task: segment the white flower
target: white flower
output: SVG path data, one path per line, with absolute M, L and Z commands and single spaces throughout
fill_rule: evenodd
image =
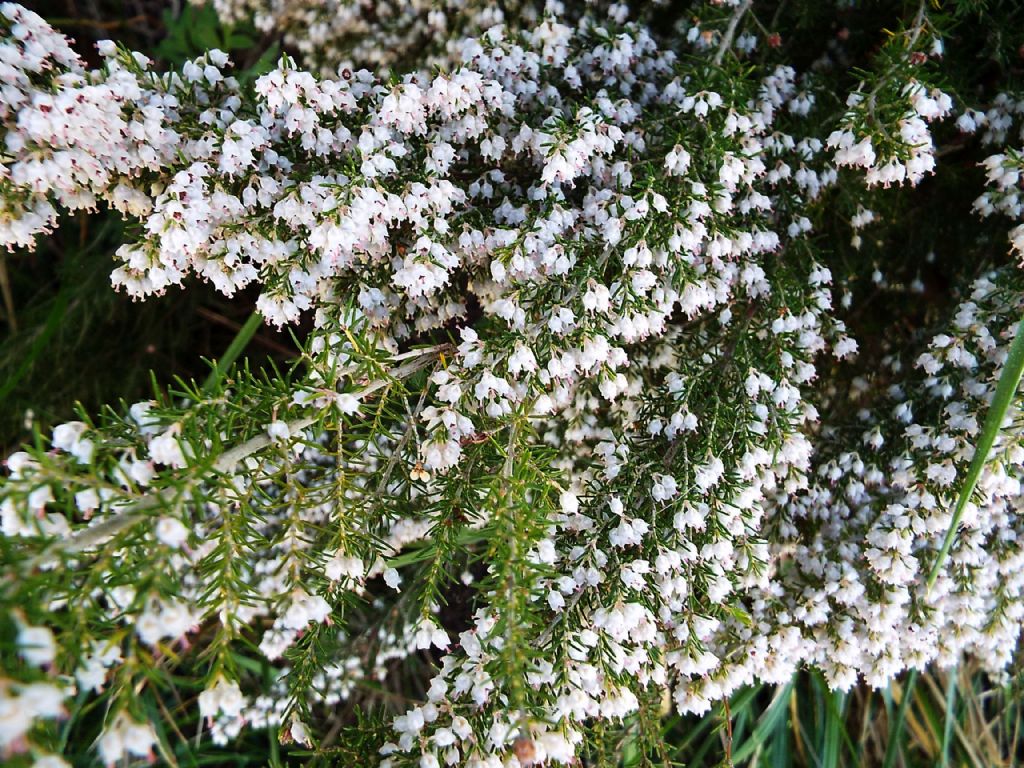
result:
M 27 707 L 23 706 L 16 696 L 0 695 L 0 747 L 6 748 L 22 739 L 24 735 L 32 726 L 32 711 Z
M 93 643 L 92 652 L 83 658 L 82 664 L 75 672 L 75 677 L 82 690 L 100 691 L 106 680 L 107 669 L 122 660 L 120 647 L 113 643 L 104 647 L 101 643 Z
M 446 470 L 457 464 L 462 452 L 461 446 L 457 440 L 450 440 L 446 441 L 431 441 L 422 448 L 423 463 L 429 470 Z
M 98 508 L 100 504 L 100 495 L 94 488 L 88 488 L 80 491 L 76 492 L 75 497 L 76 506 L 80 512 L 86 513 L 90 513 Z
M 849 337 L 842 337 L 836 344 L 834 348 L 834 354 L 836 358 L 841 359 L 852 357 L 857 352 L 858 346 L 856 341 Z
M 294 742 L 307 747 L 312 745 L 312 738 L 308 728 L 305 723 L 296 717 L 294 717 L 291 723 L 289 734 Z
M 143 643 L 154 647 L 161 640 L 164 635 L 164 627 L 157 614 L 147 611 L 138 616 L 135 622 L 135 626 L 136 632 Z
M 197 625 L 197 617 L 185 602 L 172 600 L 166 601 L 153 601 L 135 620 L 135 630 L 142 642 L 154 647 L 164 638 L 175 640 L 182 638 Z
M 267 426 L 267 433 L 271 440 L 278 443 L 288 441 L 292 435 L 289 426 L 286 422 L 275 420 Z
M 299 589 L 292 596 L 291 604 L 285 612 L 279 619 L 279 625 L 284 628 L 299 631 L 304 630 L 310 622 L 318 623 L 328 621 L 331 613 L 331 606 L 322 596 L 309 594 Z
M 339 393 L 335 398 L 335 402 L 337 407 L 340 412 L 346 415 L 352 415 L 358 413 L 361 407 L 359 399 L 351 393 Z
M 212 685 L 199 694 L 198 701 L 200 713 L 202 718 L 212 719 L 222 715 L 231 718 L 240 717 L 246 705 L 247 701 L 240 688 L 236 682 L 220 677 Z
M 365 572 L 365 567 L 363 561 L 357 557 L 346 555 L 339 551 L 332 559 L 327 562 L 325 569 L 325 575 L 334 582 L 342 578 L 349 578 L 359 582 L 364 578 Z
M 187 462 L 178 438 L 178 428 L 173 427 L 152 439 L 149 444 L 149 456 L 154 463 L 179 468 L 187 466 Z
M 53 685 L 39 682 L 22 686 L 19 690 L 19 698 L 22 703 L 29 711 L 32 718 L 57 718 L 66 714 L 64 703 L 66 696 L 65 692 Z
M 670 499 L 676 495 L 678 491 L 678 486 L 676 480 L 672 477 L 668 475 L 655 475 L 651 493 L 652 497 L 655 501 L 661 502 Z
M 37 666 L 45 666 L 53 663 L 56 657 L 56 643 L 52 632 L 49 628 L 41 626 L 20 626 L 17 637 L 18 653 L 27 663 Z
M 52 443 L 54 447 L 72 454 L 83 464 L 90 463 L 95 445 L 90 441 L 82 438 L 87 429 L 87 425 L 82 422 L 70 422 L 56 426 L 53 430 Z
M 706 464 L 698 467 L 695 472 L 695 483 L 702 492 L 706 492 L 718 484 L 724 472 L 724 463 L 717 457 L 711 457 Z
M 52 488 L 48 485 L 41 485 L 32 490 L 28 495 L 27 502 L 30 509 L 38 512 L 44 509 L 46 505 L 54 500 Z
M 402 581 L 402 579 L 397 569 L 393 568 L 387 568 L 383 573 L 384 580 L 387 586 L 396 591 L 400 591 L 399 587 Z
M 152 401 L 142 401 L 132 405 L 129 410 L 129 414 L 138 426 L 141 434 L 153 434 L 159 430 L 160 422 L 158 418 L 150 414 L 151 408 L 156 404 Z
M 667 155 L 665 161 L 665 167 L 672 175 L 684 175 L 689 167 L 691 158 L 688 152 L 680 145 L 676 145 Z
M 576 515 L 579 511 L 579 500 L 577 495 L 574 492 L 566 490 L 560 496 L 560 508 L 563 513 L 569 515 Z
M 97 747 L 101 758 L 107 766 L 112 766 L 127 756 L 142 757 L 149 756 L 157 739 L 152 725 L 138 723 L 122 712 L 117 717 L 114 722 L 103 730 L 97 741 Z
M 565 600 L 561 593 L 555 590 L 548 591 L 547 601 L 551 610 L 557 612 L 562 610 L 565 606 Z
M 189 534 L 189 530 L 178 518 L 162 517 L 157 522 L 155 528 L 155 533 L 158 540 L 167 546 L 174 548 L 180 548 L 187 540 Z
M 426 649 L 434 646 L 442 650 L 446 650 L 450 644 L 450 640 L 446 632 L 436 624 L 430 621 L 421 621 L 415 631 L 413 636 L 414 644 L 417 649 Z

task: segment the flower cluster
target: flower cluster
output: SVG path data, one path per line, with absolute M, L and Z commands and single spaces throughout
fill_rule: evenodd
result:
M 919 82 L 912 81 L 904 85 L 899 98 L 906 103 L 906 113 L 890 129 L 896 134 L 886 136 L 888 146 L 882 156 L 877 155 L 870 133 L 858 137 L 854 127 L 865 124 L 863 113 L 874 109 L 872 105 L 864 106 L 876 98 L 874 94 L 852 93 L 847 102 L 850 110 L 844 117 L 844 125 L 828 136 L 827 145 L 835 150 L 835 163 L 840 166 L 865 168 L 865 181 L 869 186 L 880 185 L 885 187 L 907 183 L 915 185 L 935 169 L 934 143 L 927 123 L 947 116 L 952 110 L 952 99 L 937 88 L 929 90 Z
M 733 43 L 744 57 L 759 50 L 754 31 L 739 32 L 751 3 L 732 2 L 684 33 L 697 56 L 683 58 L 619 6 L 575 18 L 550 12 L 518 32 L 493 25 L 485 8 L 460 17 L 479 36 L 447 36 L 443 70 L 420 66 L 388 78 L 354 66 L 320 78 L 288 58 L 247 86 L 216 49 L 166 74 L 140 55 L 101 43 L 102 67 L 89 70 L 60 35 L 20 5 L 0 5 L 3 90 L 0 242 L 23 249 L 56 224 L 58 211 L 110 206 L 132 223 L 111 281 L 140 299 L 201 278 L 228 295 L 254 285 L 259 312 L 278 327 L 313 318 L 301 357 L 287 374 L 262 377 L 236 371 L 224 382 L 56 427 L 44 448 L 11 454 L 0 494 L 0 524 L 13 553 L 0 607 L 34 603 L 37 615 L 21 620 L 19 657 L 33 667 L 1 678 L 0 748 L 42 754 L 46 730 L 72 695 L 108 697 L 97 750 L 108 764 L 163 748 L 147 719 L 196 644 L 206 671 L 193 710 L 218 745 L 255 726 L 309 746 L 325 711 L 367 683 L 390 685 L 406 659 L 432 660 L 423 699 L 396 716 L 378 751 L 383 766 L 572 764 L 597 725 L 618 727 L 666 692 L 678 711 L 700 713 L 753 681 L 777 682 L 813 665 L 838 689 L 976 652 L 995 670 L 1007 662 L 1024 614 L 1024 564 L 1019 517 L 1024 433 L 1009 423 L 983 478 L 948 561 L 937 561 L 961 477 L 1024 304 L 1020 274 L 1007 268 L 977 280 L 944 329 L 911 364 L 894 351 L 870 377 L 843 378 L 859 347 L 834 304 L 836 269 L 815 242 L 844 165 L 868 169 L 847 216 L 858 252 L 861 230 L 876 225 L 876 186 L 916 186 L 936 165 L 931 125 L 953 110 L 945 93 L 887 68 L 874 88 L 857 84 L 840 113 L 827 116 L 816 79 L 780 62 L 729 73 L 721 63 Z M 301 51 L 352 35 L 358 59 L 393 65 L 455 16 L 377 3 L 395 37 L 362 37 L 365 4 L 311 2 L 295 5 L 218 4 L 228 18 L 252 13 L 268 25 L 293 12 Z M 991 190 L 977 208 L 1019 216 L 1017 158 L 1009 149 L 986 162 Z M 987 111 L 963 110 L 958 125 L 1008 133 L 1006 98 Z M 926 19 L 920 15 L 902 53 L 914 57 Z M 31 686 L 49 686 L 34 708 L 18 706 Z M 337 29 L 308 24 L 328 9 Z
M 386 0 L 369 4 L 354 0 L 216 0 L 213 4 L 219 17 L 229 23 L 249 22 L 260 32 L 282 34 L 285 43 L 299 53 L 305 66 L 326 76 L 336 75 L 344 68 L 368 67 L 378 70 L 397 68 L 426 59 L 432 63 L 450 61 L 452 42 L 461 37 L 478 35 L 496 25 L 512 24 L 523 29 L 540 21 L 545 4 L 536 0 L 516 0 L 498 5 L 474 0 Z
M 1011 148 L 1005 153 L 997 153 L 986 158 L 983 164 L 986 172 L 987 191 L 978 197 L 974 204 L 975 210 L 984 218 L 998 212 L 1018 222 L 1024 216 L 1024 207 L 1021 200 L 1021 174 L 1024 169 L 1024 159 L 1019 152 Z M 1009 236 L 1012 247 L 1020 258 L 1024 259 L 1024 224 L 1019 224 L 1010 231 Z

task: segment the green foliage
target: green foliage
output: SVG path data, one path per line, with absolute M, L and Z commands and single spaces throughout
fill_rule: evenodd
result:
M 242 52 L 250 56 L 249 63 L 243 67 L 238 76 L 242 81 L 250 81 L 273 68 L 280 55 L 278 44 L 259 45 L 256 30 L 243 26 L 222 24 L 211 3 L 200 5 L 185 2 L 177 13 L 171 8 L 164 8 L 162 17 L 166 33 L 154 52 L 169 65 L 180 65 L 186 61 L 200 56 L 209 50 L 218 49 L 228 53 Z M 254 60 L 251 54 L 258 54 Z
M 481 669 L 496 679 L 522 746 L 545 704 L 528 677 L 539 660 L 567 661 L 600 603 L 578 590 L 553 619 L 537 583 L 558 573 L 532 554 L 558 518 L 565 475 L 593 457 L 561 455 L 549 445 L 597 421 L 583 406 L 542 434 L 527 402 L 511 414 L 479 419 L 477 432 L 460 439 L 460 466 L 429 492 L 418 451 L 430 437 L 421 425 L 432 377 L 446 372 L 456 339 L 449 326 L 412 334 L 409 347 L 396 352 L 352 318 L 354 303 L 331 303 L 331 350 L 297 328 L 294 353 L 282 367 L 256 353 L 261 317 L 250 313 L 251 295 L 226 304 L 233 332 L 199 342 L 197 314 L 213 298 L 193 288 L 135 307 L 109 293 L 106 270 L 94 266 L 124 235 L 119 218 L 109 212 L 83 222 L 77 238 L 64 227 L 34 256 L 5 257 L 15 276 L 9 335 L 0 345 L 0 401 L 4 402 L 2 443 L 31 433 L 35 458 L 54 485 L 53 509 L 80 526 L 62 539 L 0 537 L 1 606 L 24 606 L 23 613 L 0 614 L 0 667 L 22 680 L 45 679 L 17 654 L 18 621 L 50 624 L 75 641 L 60 649 L 62 669 L 74 669 L 103 637 L 126 655 L 103 691 L 76 698 L 69 719 L 39 728 L 38 743 L 81 765 L 95 764 L 94 740 L 120 711 L 157 726 L 157 756 L 170 765 L 372 765 L 393 735 L 392 718 L 425 698 L 441 649 L 418 647 L 397 670 L 390 655 L 408 628 L 436 623 L 452 637 L 473 627 L 481 607 L 499 605 L 492 636 L 498 639 Z M 686 409 L 700 419 L 701 432 L 670 442 L 643 435 L 631 443 L 629 461 L 614 482 L 585 477 L 580 499 L 599 508 L 613 492 L 658 536 L 599 562 L 585 552 L 620 524 L 612 517 L 563 538 L 580 563 L 614 576 L 602 598 L 619 606 L 635 596 L 613 578 L 635 557 L 653 562 L 667 543 L 678 544 L 673 507 L 652 502 L 649 479 L 665 472 L 690 489 L 706 456 L 738 464 L 749 447 L 757 406 L 743 388 L 751 370 L 784 381 L 793 361 L 792 341 L 771 329 L 774 318 L 814 312 L 817 299 L 807 288 L 811 271 L 828 265 L 855 308 L 842 316 L 864 345 L 857 363 L 820 363 L 821 386 L 807 402 L 830 412 L 824 436 L 863 431 L 862 412 L 888 406 L 923 377 L 896 378 L 901 359 L 914 360 L 984 268 L 1005 264 L 1005 229 L 962 215 L 984 184 L 980 149 L 950 130 L 936 135 L 952 166 L 915 190 L 866 191 L 851 174 L 819 201 L 779 200 L 778 217 L 809 216 L 815 232 L 763 261 L 771 293 L 730 301 L 731 325 L 713 316 L 688 319 L 666 333 L 667 347 L 686 335 L 688 352 L 648 366 L 663 350 L 643 342 L 627 346 L 641 367 L 631 421 L 647 423 Z M 747 685 L 701 717 L 671 715 L 659 688 L 609 676 L 637 697 L 637 709 L 620 724 L 600 717 L 586 725 L 582 764 L 599 766 L 907 766 L 1012 764 L 1019 749 L 1021 678 L 1015 669 L 1004 685 L 967 660 L 949 672 L 913 670 L 885 691 L 833 692 L 821 674 L 803 671 L 778 688 Z M 906 62 L 925 55 L 913 76 L 953 91 L 984 92 L 996 87 L 968 68 L 975 55 L 1010 88 L 1019 82 L 1015 4 L 961 1 L 942 5 L 868 3 L 856 11 L 892 27 L 882 43 L 855 30 L 849 49 L 859 63 L 834 79 L 866 96 L 848 111 L 838 100 L 826 110 L 873 138 L 878 152 L 906 160 L 914 148 L 885 134 L 906 112 Z M 223 26 L 210 6 L 187 6 L 163 13 L 167 35 L 154 53 L 172 65 L 217 48 L 245 56 L 243 82 L 272 69 L 280 51 L 245 26 Z M 283 701 L 279 722 L 220 748 L 200 738 L 199 695 L 223 676 Z M 328 617 L 305 628 L 281 656 L 290 672 L 284 681 L 260 644 L 273 619 L 252 623 L 245 610 L 261 601 L 253 554 L 264 555 L 283 585 L 277 611 L 305 592 L 327 596 Z M 1024 333 L 1015 337 L 941 551 L 921 556 L 934 581 L 955 541 L 963 512 L 1018 389 L 1024 362 Z M 129 611 L 142 614 L 147 600 L 172 600 L 199 582 L 194 606 L 204 614 L 191 643 L 147 643 L 113 617 L 109 595 L 130 588 Z M 153 395 L 152 416 L 190 452 L 188 466 L 160 465 L 147 483 L 122 479 L 128 457 L 146 457 L 150 441 L 121 409 L 99 410 L 100 403 Z M 649 131 L 647 149 L 661 157 L 677 143 L 695 147 L 694 167 L 705 177 L 716 175 L 721 152 L 734 149 L 715 117 Z M 782 47 L 858 19 L 828 4 L 779 2 L 757 11 L 761 31 L 785 30 Z M 565 282 L 523 286 L 516 298 L 527 303 L 619 275 L 623 250 L 564 240 L 581 261 Z M 773 535 L 814 537 L 832 523 L 780 513 L 736 547 L 747 577 L 767 572 L 760 546 Z M 102 440 L 85 470 L 45 449 L 49 426 L 70 414 L 77 398 L 79 416 Z M 752 68 L 722 50 L 721 60 L 694 69 L 704 85 L 740 105 L 758 96 Z M 691 602 L 738 635 L 760 629 L 743 600 L 701 606 L 717 574 L 696 565 L 690 570 Z M 325 560 L 335 553 L 359 556 L 368 566 L 403 570 L 400 593 L 372 579 L 355 589 L 325 577 Z M 665 184 L 660 163 L 638 161 L 632 171 L 637 188 L 661 188 L 671 211 L 683 210 L 695 197 L 684 185 Z M 322 672 L 347 653 L 373 670 L 335 700 L 315 696 L 331 687 Z M 73 495 L 86 482 L 119 498 L 110 520 L 90 529 Z M 187 521 L 196 559 L 187 563 L 151 533 L 168 516 Z M 780 410 L 756 438 L 777 455 L 801 422 Z M 725 538 L 728 499 L 686 541 L 697 549 Z M 671 238 L 673 221 L 667 216 L 627 230 L 624 245 Z M 471 305 L 466 313 L 507 354 L 516 337 Z M 930 59 L 925 39 L 935 31 L 958 39 L 948 67 Z M 411 543 L 389 544 L 392 524 L 407 518 L 423 527 Z M 701 23 L 723 29 L 740 15 L 713 2 Z M 851 242 L 848 221 L 869 201 L 876 219 Z M 574 140 L 582 132 L 567 114 L 548 125 L 556 139 Z M 296 743 L 296 727 L 312 721 L 325 727 L 314 746 Z M 359 395 L 359 418 L 334 406 L 337 393 Z M 915 418 L 937 422 L 945 404 L 926 401 Z M 508 267 L 524 245 L 521 238 L 493 255 Z M 670 640 L 660 654 L 700 648 L 699 641 Z M 580 402 L 599 402 L 594 381 L 579 384 Z M 702 273 L 684 264 L 676 279 L 681 290 Z M 1019 280 L 1003 273 L 997 290 L 1016 296 Z M 157 366 L 138 351 L 141 346 L 169 353 Z M 55 600 L 52 612 L 32 601 L 39 589 Z M 291 443 L 268 436 L 268 425 L 286 428 Z M 821 333 L 837 336 L 845 327 L 831 318 Z M 535 348 L 541 357 L 557 348 L 548 337 Z M 870 379 L 869 401 L 852 393 Z M 473 710 L 473 726 L 485 728 L 485 714 Z M 489 221 L 474 212 L 456 225 Z M 33 488 L 10 492 L 21 505 Z M 683 382 L 665 398 L 670 375 Z M 19 427 L 30 407 L 35 422 Z M 354 158 L 342 170 L 357 175 Z
M 617 754 L 624 754 L 623 768 L 656 765 L 685 766 L 689 768 L 816 768 L 827 765 L 847 767 L 903 765 L 907 768 L 932 768 L 936 766 L 1014 766 L 1022 718 L 1021 676 L 1015 669 L 1004 686 L 980 672 L 974 664 L 955 669 L 912 675 L 879 692 L 860 688 L 846 697 L 845 707 L 810 674 L 800 674 L 784 686 L 748 688 L 733 696 L 727 706 L 700 718 L 669 718 L 658 743 L 641 752 L 631 745 Z M 620 765 L 616 762 L 596 761 L 595 765 Z M 667 748 L 667 760 L 660 754 Z
M 110 290 L 107 271 L 96 268 L 97 261 L 104 262 L 120 235 L 121 226 L 116 217 L 108 214 L 97 220 L 77 219 L 33 254 L 3 255 L 11 278 L 17 329 L 8 321 L 0 345 L 0 445 L 11 447 L 32 434 L 33 423 L 45 431 L 55 422 L 72 417 L 76 400 L 93 412 L 119 398 L 139 398 L 150 390 L 149 370 L 157 370 L 162 377 L 199 368 L 199 361 L 188 348 L 204 324 L 195 311 L 213 298 L 205 291 L 176 292 L 151 303 L 139 304 Z

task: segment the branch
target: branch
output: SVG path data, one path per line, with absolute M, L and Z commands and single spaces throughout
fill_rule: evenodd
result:
M 108 516 L 103 520 L 66 538 L 54 542 L 28 563 L 30 568 L 43 568 L 56 564 L 62 555 L 81 552 L 120 533 L 146 517 L 146 511 L 169 503 L 180 493 L 186 490 L 179 486 L 173 486 L 143 497 Z M 358 392 L 361 400 L 397 381 L 404 379 L 427 366 L 441 353 L 450 349 L 450 345 L 444 344 L 399 355 L 392 359 L 408 359 L 408 361 L 390 371 L 383 377 L 371 383 Z M 212 465 L 213 471 L 220 474 L 230 474 L 244 459 L 273 444 L 269 435 L 261 434 L 223 453 Z M 313 425 L 320 419 L 317 415 L 293 420 L 287 423 L 289 433 L 295 434 Z M 342 375 L 354 373 L 358 368 L 354 365 L 344 371 Z
M 385 377 L 373 382 L 359 392 L 359 398 L 363 399 L 388 386 L 394 381 L 404 379 L 430 364 L 435 356 L 448 348 L 448 345 L 440 345 L 422 351 L 408 362 L 388 372 Z M 273 442 L 269 435 L 263 434 L 253 438 L 222 455 L 213 466 L 214 470 L 223 473 L 230 472 L 244 459 L 268 446 Z M 300 432 L 318 421 L 317 417 L 308 417 L 287 422 L 289 433 Z M 345 373 L 354 372 L 354 369 L 347 369 Z
M 743 0 L 735 10 L 724 33 L 718 49 L 713 60 L 716 66 L 720 65 L 726 53 L 731 46 L 741 20 L 752 4 L 752 0 Z

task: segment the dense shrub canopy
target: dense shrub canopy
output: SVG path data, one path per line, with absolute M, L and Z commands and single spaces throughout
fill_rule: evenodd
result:
M 302 352 L 288 370 L 233 371 L 58 426 L 9 458 L 0 494 L 0 622 L 12 641 L 0 649 L 0 752 L 26 764 L 57 766 L 73 726 L 90 758 L 106 763 L 187 749 L 185 723 L 219 746 L 266 728 L 276 741 L 311 746 L 338 737 L 338 707 L 367 684 L 402 695 L 387 729 L 362 728 L 366 751 L 387 766 L 564 764 L 599 751 L 599 735 L 623 728 L 651 729 L 668 709 L 699 714 L 748 683 L 787 681 L 798 668 L 815 667 L 837 689 L 976 654 L 994 674 L 1011 660 L 1024 614 L 1024 431 L 1011 408 L 960 520 L 952 514 L 1024 307 L 1019 52 L 991 30 L 1021 21 L 1013 3 L 877 4 L 724 1 L 686 4 L 436 3 L 228 0 L 214 3 L 221 18 L 281 34 L 289 52 L 267 73 L 238 72 L 219 49 L 171 70 L 107 41 L 93 67 L 41 18 L 17 4 L 0 5 L 0 241 L 15 252 L 28 250 L 70 210 L 112 208 L 127 222 L 110 276 L 114 287 L 141 299 L 206 281 L 226 295 L 254 286 L 265 321 L 301 329 Z

